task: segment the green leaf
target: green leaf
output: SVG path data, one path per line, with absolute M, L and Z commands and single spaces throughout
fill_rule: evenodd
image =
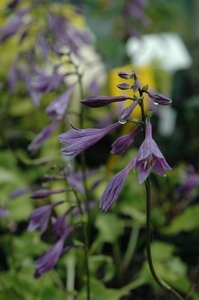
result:
M 170 225 L 168 225 L 165 227 L 161 229 L 161 232 L 165 234 L 169 234 L 171 235 L 176 234 L 182 231 L 190 232 L 188 231 L 190 231 L 199 229 L 199 204 L 188 207 L 183 213 L 177 216 L 171 221 Z
M 109 289 L 104 286 L 99 280 L 93 278 L 92 277 L 90 281 L 91 287 L 91 295 L 90 299 L 93 300 L 100 300 L 104 299 L 111 300 L 120 300 L 122 296 L 128 295 L 129 291 L 128 290 L 123 288 L 121 289 Z M 77 297 L 76 300 L 85 300 L 87 299 L 87 295 L 86 288 L 84 287 Z
M 96 274 L 99 268 L 103 265 L 104 267 L 104 274 L 102 279 L 104 282 L 112 279 L 115 274 L 115 267 L 113 263 L 113 259 L 109 256 L 103 255 L 94 255 L 96 256 L 91 256 L 89 260 L 89 267 L 90 271 L 93 276 L 96 276 Z
M 96 228 L 99 230 L 99 240 L 103 242 L 113 243 L 117 241 L 118 237 L 122 235 L 123 233 L 124 228 L 124 224 L 121 219 L 118 218 L 115 214 L 111 213 L 106 213 L 108 214 L 100 214 L 98 215 L 96 220 L 95 223 Z

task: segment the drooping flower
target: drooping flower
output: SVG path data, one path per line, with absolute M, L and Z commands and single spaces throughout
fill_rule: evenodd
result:
M 145 138 L 138 151 L 135 168 L 136 169 L 138 170 L 138 174 L 139 182 L 142 183 L 149 175 L 152 170 L 156 173 L 162 176 L 166 176 L 165 170 L 171 170 L 171 168 L 166 161 L 163 155 L 159 149 L 155 141 L 153 140 L 152 135 L 152 127 L 150 122 L 149 121 L 146 125 L 146 131 Z
M 56 120 L 50 124 L 43 129 L 34 139 L 29 145 L 27 149 L 33 153 L 35 153 L 42 145 L 52 134 L 56 128 L 60 121 L 61 120 Z
M 96 174 L 96 171 L 94 170 L 87 170 L 84 174 L 80 171 L 74 172 L 69 172 L 69 174 L 67 176 L 67 181 L 69 185 L 72 189 L 76 189 L 80 192 L 78 193 L 84 194 L 85 192 L 84 183 L 83 185 L 84 177 L 88 178 Z
M 59 201 L 52 204 L 47 205 L 37 208 L 30 214 L 29 219 L 30 223 L 29 221 L 28 229 L 27 230 L 31 232 L 37 229 L 39 230 L 40 234 L 42 234 L 46 229 L 48 225 L 49 219 L 53 209 L 55 206 L 60 204 L 64 202 L 65 201 Z
M 8 195 L 8 199 L 11 200 L 16 198 L 30 191 L 31 190 L 35 190 L 38 186 L 39 185 L 35 184 L 34 185 L 26 187 L 19 188 L 13 191 Z
M 96 107 L 102 107 L 114 102 L 121 102 L 126 100 L 130 98 L 126 96 L 117 96 L 113 97 L 105 96 L 92 96 L 81 100 L 81 103 L 89 107 L 95 108 Z
M 38 258 L 35 262 L 34 266 L 36 269 L 34 276 L 35 278 L 39 278 L 42 274 L 49 272 L 55 265 L 62 254 L 65 253 L 70 250 L 72 246 L 67 246 L 67 247 L 63 249 L 64 245 L 64 243 L 69 234 L 74 230 L 75 226 L 70 226 L 65 232 L 62 236 L 59 241 L 55 243 L 52 247 Z
M 67 215 L 77 206 L 71 206 L 65 213 L 59 216 L 58 217 L 53 223 L 53 227 L 52 232 L 54 237 L 56 237 L 64 233 L 67 229 L 68 225 L 67 218 L 66 219 Z
M 112 131 L 120 127 L 122 125 L 118 122 L 115 123 L 107 127 L 100 129 L 92 128 L 82 129 L 78 129 L 74 128 L 69 131 L 58 136 L 59 141 L 62 143 L 68 145 L 60 150 L 63 152 L 63 154 L 71 157 L 71 159 L 73 158 L 97 142 L 107 134 Z
M 184 181 L 178 186 L 176 191 L 178 196 L 181 197 L 187 196 L 185 197 L 192 199 L 195 194 L 195 188 L 198 184 L 199 186 L 199 176 L 196 172 L 193 166 L 192 165 L 188 165 L 186 172 L 183 173 Z
M 5 207 L 0 207 L 0 220 L 8 216 L 9 214 L 9 210 L 4 208 Z
M 26 14 L 27 13 L 29 9 L 19 10 L 4 26 L 0 29 L 0 43 L 2 43 L 12 36 L 16 34 L 20 27 L 23 23 L 23 19 Z
M 148 96 L 153 100 L 154 104 L 158 104 L 164 106 L 168 105 L 172 103 L 172 100 L 161 94 L 157 94 L 150 92 L 147 91 Z
M 70 97 L 75 86 L 76 85 L 71 85 L 66 91 L 55 99 L 46 107 L 45 111 L 51 119 L 52 118 L 62 118 L 64 115 L 69 103 L 70 99 Z
M 124 169 L 114 176 L 108 184 L 105 190 L 104 191 L 102 196 L 100 200 L 100 208 L 103 212 L 107 212 L 112 206 L 116 201 L 124 185 L 126 179 L 130 170 L 131 170 L 133 166 L 135 166 L 136 161 L 136 157 L 134 157 L 130 162 Z
M 142 126 L 138 125 L 129 133 L 119 138 L 112 144 L 112 148 L 111 153 L 117 155 L 122 155 L 125 150 L 133 143 L 135 135 L 136 136 L 140 131 Z
M 47 197 L 54 194 L 62 193 L 66 190 L 62 189 L 53 190 L 45 189 L 40 189 L 42 190 L 38 190 L 32 193 L 29 197 L 33 199 L 39 199 Z
M 32 80 L 30 84 L 32 89 L 35 91 L 35 92 L 44 94 L 45 93 L 56 91 L 59 86 L 63 80 L 63 79 L 65 76 L 65 74 L 60 74 L 54 73 L 56 74 L 48 74 L 43 71 L 41 71 L 37 70 L 37 73 Z

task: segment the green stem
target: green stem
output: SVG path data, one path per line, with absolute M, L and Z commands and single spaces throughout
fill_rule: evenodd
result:
M 124 256 L 123 261 L 121 265 L 122 272 L 125 272 L 134 254 L 137 242 L 139 232 L 140 228 L 141 227 L 137 224 L 135 224 L 132 228 L 131 233 L 128 244 L 127 249 Z
M 183 300 L 183 298 L 170 286 L 158 276 L 154 268 L 151 252 L 151 219 L 150 214 L 151 216 L 150 207 L 151 189 L 150 178 L 148 177 L 145 182 L 146 194 L 146 242 L 147 258 L 149 267 L 151 272 L 154 279 L 160 286 L 168 291 L 173 294 L 176 298 L 177 299 Z
M 87 224 L 84 219 L 83 222 L 83 228 L 84 240 L 85 248 L 84 246 L 85 252 L 85 264 L 87 279 L 86 283 L 87 289 L 87 300 L 90 300 L 90 280 L 89 263 L 88 259 L 89 253 L 89 240 L 88 236 L 89 236 L 87 228 L 90 228 L 89 223 L 90 225 L 90 216 L 88 191 L 86 180 L 86 167 L 85 156 L 84 152 L 82 153 L 81 154 L 81 168 L 83 176 L 83 183 L 85 191 L 86 199 L 87 219 Z M 79 71 L 79 67 L 78 65 L 74 63 L 74 62 L 69 55 L 70 64 L 71 62 L 75 68 L 75 72 L 77 76 L 80 92 L 80 97 L 82 100 L 83 96 L 82 74 Z M 84 117 L 84 108 L 82 104 L 79 116 L 79 124 L 80 128 L 84 128 L 84 123 L 83 125 Z M 76 195 L 78 206 L 79 207 L 82 218 L 83 220 L 84 214 L 84 213 L 81 206 L 81 201 L 80 201 L 76 191 L 74 191 Z
M 86 282 L 87 296 L 87 300 L 90 300 L 90 279 L 89 262 L 89 253 L 88 240 L 88 236 L 86 222 L 83 220 L 84 214 L 81 204 L 81 202 L 77 193 L 76 190 L 73 190 L 76 197 L 78 206 L 80 211 L 80 213 L 82 217 L 83 229 L 84 241 L 85 259 L 86 277 L 87 278 Z

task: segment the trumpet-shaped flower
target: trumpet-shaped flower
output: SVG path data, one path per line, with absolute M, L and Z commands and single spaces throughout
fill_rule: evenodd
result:
M 68 145 L 60 150 L 65 154 L 63 155 L 70 156 L 73 158 L 97 142 L 107 134 L 121 126 L 123 126 L 118 122 L 115 123 L 107 127 L 100 129 L 92 128 L 82 129 L 78 129 L 74 128 L 69 131 L 58 136 L 59 141 L 62 143 Z
M 141 145 L 138 151 L 136 163 L 135 167 L 138 171 L 138 176 L 140 184 L 141 183 L 147 178 L 152 170 L 156 173 L 162 176 L 166 176 L 165 170 L 171 170 L 171 168 L 166 161 L 163 155 L 159 149 L 155 141 L 153 140 L 152 135 L 152 127 L 150 122 L 148 122 L 146 126 L 146 130 L 145 139 Z
M 74 230 L 75 226 L 70 226 L 65 232 L 62 236 L 59 241 L 54 244 L 50 249 L 43 254 L 36 260 L 34 265 L 36 269 L 34 276 L 35 278 L 39 278 L 42 274 L 49 272 L 55 265 L 62 254 L 65 253 L 71 249 L 71 246 L 69 246 L 63 249 L 64 245 L 64 243 L 69 234 Z
M 136 157 L 134 157 L 130 162 L 124 169 L 114 176 L 108 184 L 105 190 L 104 191 L 100 201 L 100 208 L 103 212 L 107 212 L 112 206 L 116 201 L 124 185 L 124 184 L 129 172 L 135 164 L 136 162 Z
M 55 206 L 60 204 L 64 202 L 65 201 L 58 201 L 58 202 L 48 205 L 43 206 L 36 209 L 30 214 L 29 219 L 30 222 L 27 230 L 31 232 L 37 229 L 38 228 L 41 234 L 45 231 L 48 225 L 48 222 L 52 211 Z
M 112 144 L 112 148 L 111 153 L 117 155 L 122 155 L 123 152 L 133 143 L 134 139 L 134 137 L 138 134 L 141 129 L 141 126 L 139 125 L 135 127 L 130 133 L 120 137 Z
M 29 145 L 27 149 L 33 153 L 35 153 L 42 145 L 52 134 L 56 128 L 60 121 L 61 120 L 56 120 L 44 128 L 43 129 L 34 139 Z
M 71 95 L 75 85 L 72 85 L 67 89 L 68 90 L 56 98 L 46 107 L 45 112 L 47 113 L 50 118 L 62 118 L 64 115 L 69 103 Z

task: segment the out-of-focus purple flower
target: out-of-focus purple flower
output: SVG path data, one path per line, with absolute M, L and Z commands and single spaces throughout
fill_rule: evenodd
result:
M 147 92 L 148 96 L 153 100 L 153 103 L 157 105 L 158 104 L 164 106 L 168 105 L 172 103 L 172 100 L 161 94 L 156 94 L 151 92 Z
M 0 207 L 0 220 L 8 216 L 9 214 L 9 210 L 2 207 Z
M 133 143 L 134 139 L 135 136 L 140 132 L 141 128 L 141 126 L 139 125 L 135 127 L 130 133 L 120 137 L 112 144 L 112 148 L 111 153 L 117 155 L 122 155 L 125 150 Z
M 112 206 L 116 201 L 124 185 L 126 179 L 130 170 L 131 170 L 133 166 L 135 166 L 136 161 L 136 157 L 134 157 L 130 162 L 124 169 L 114 176 L 108 184 L 105 190 L 104 191 L 102 196 L 100 200 L 100 208 L 103 212 L 107 212 Z
M 16 198 L 26 193 L 31 190 L 33 190 L 37 188 L 37 187 L 36 183 L 35 185 L 27 187 L 20 188 L 15 190 L 8 195 L 8 199 L 11 200 Z
M 68 19 L 61 16 L 52 12 L 48 14 L 48 19 L 47 26 L 54 38 L 54 49 L 58 49 L 63 46 L 67 46 L 74 54 L 79 55 L 79 50 L 81 47 L 82 43 L 87 44 L 91 42 L 91 36 L 89 32 L 85 30 L 80 30 L 71 23 Z
M 68 106 L 72 92 L 73 92 L 75 85 L 71 85 L 67 90 L 67 91 L 59 96 L 55 99 L 46 107 L 45 111 L 51 119 L 52 118 L 62 118 L 66 112 L 66 110 Z
M 148 26 L 150 21 L 144 12 L 143 8 L 147 5 L 147 1 L 135 0 L 133 1 L 129 1 L 126 7 L 125 6 L 124 14 L 126 17 L 127 18 L 131 17 L 136 18 L 139 22 L 140 23 L 144 26 Z
M 80 171 L 76 172 L 73 172 L 67 176 L 67 180 L 71 188 L 76 189 L 82 194 L 86 193 L 83 185 L 83 181 L 84 177 L 82 172 Z M 87 170 L 87 173 L 86 171 L 85 175 L 87 179 L 97 173 L 96 172 L 95 170 Z
M 42 234 L 46 229 L 48 225 L 49 219 L 53 209 L 56 205 L 62 204 L 65 201 L 59 201 L 52 204 L 43 206 L 36 209 L 30 214 L 29 219 L 29 224 L 27 230 L 31 232 L 37 229 L 39 230 L 40 234 Z
M 54 194 L 62 193 L 66 190 L 62 189 L 52 190 L 45 189 L 41 189 L 43 190 L 38 190 L 32 193 L 29 197 L 33 199 L 38 199 L 47 197 Z
M 138 171 L 138 176 L 140 184 L 141 183 L 147 178 L 152 170 L 156 173 L 162 176 L 166 176 L 165 170 L 171 170 L 171 168 L 166 161 L 164 157 L 152 137 L 152 127 L 150 122 L 149 121 L 146 125 L 146 131 L 145 138 L 138 151 L 136 163 L 135 167 Z
M 134 101 L 133 103 L 124 109 L 118 118 L 119 122 L 123 123 L 122 124 L 127 121 L 130 117 L 133 111 L 137 105 L 138 103 L 138 101 Z
M 55 221 L 54 223 L 53 221 L 53 227 L 52 232 L 54 237 L 55 237 L 59 236 L 65 232 L 68 226 L 67 217 L 66 219 L 67 215 L 77 206 L 71 206 L 66 212 L 58 217 Z
M 89 203 L 84 203 L 82 209 L 83 213 L 85 213 L 89 210 L 90 210 L 96 206 L 97 202 L 96 200 L 92 200 L 92 201 L 87 202 Z M 72 214 L 73 217 L 76 217 L 80 215 L 81 213 L 80 214 L 80 210 L 77 206 L 76 209 Z
M 55 120 L 54 122 L 47 126 L 35 137 L 33 141 L 29 144 L 28 149 L 30 151 L 33 153 L 35 153 L 42 145 L 52 134 L 56 128 L 60 121 L 61 120 Z
M 74 230 L 75 226 L 70 226 L 65 232 L 62 236 L 60 240 L 54 244 L 51 248 L 39 257 L 35 262 L 34 266 L 36 269 L 34 276 L 35 278 L 39 278 L 42 274 L 49 272 L 55 265 L 62 254 L 65 253 L 70 250 L 72 246 L 69 246 L 64 249 L 63 250 L 64 244 L 64 243 L 69 234 Z
M 34 76 L 30 84 L 31 87 L 35 92 L 44 94 L 45 93 L 56 91 L 59 86 L 63 80 L 63 79 L 65 76 L 65 74 L 46 74 L 46 73 L 42 71 L 40 73 L 38 70 L 38 74 Z
M 50 49 L 50 48 L 47 41 L 46 35 L 44 31 L 40 31 L 38 35 L 38 45 L 41 51 L 41 56 L 42 54 L 43 59 L 46 59 L 49 53 Z
M 18 57 L 17 55 L 13 62 L 10 68 L 8 76 L 8 82 L 9 88 L 11 92 L 11 93 L 15 93 L 17 89 L 17 84 L 19 77 L 17 69 Z
M 12 19 L 7 22 L 0 30 L 0 43 L 2 43 L 8 39 L 10 37 L 16 34 L 18 30 L 23 23 L 23 18 L 28 11 L 28 9 L 24 9 L 17 12 L 12 18 Z
M 126 100 L 130 98 L 126 96 L 117 96 L 113 97 L 105 96 L 92 96 L 81 100 L 81 103 L 89 107 L 95 108 L 96 107 L 101 107 L 109 104 L 115 102 L 121 102 Z
M 199 185 L 199 176 L 195 171 L 194 167 L 192 165 L 188 165 L 187 169 L 184 175 L 185 175 L 184 182 L 177 187 L 177 191 L 176 191 L 178 195 L 179 196 L 183 197 L 184 196 L 191 198 L 194 196 L 194 187 L 195 189 L 196 185 Z
M 73 158 L 97 142 L 107 134 L 112 131 L 120 127 L 122 125 L 118 122 L 115 123 L 107 127 L 100 129 L 92 128 L 82 129 L 78 129 L 74 128 L 71 130 L 58 136 L 59 141 L 63 144 L 64 144 L 68 145 L 60 150 L 64 155 L 69 156 Z

